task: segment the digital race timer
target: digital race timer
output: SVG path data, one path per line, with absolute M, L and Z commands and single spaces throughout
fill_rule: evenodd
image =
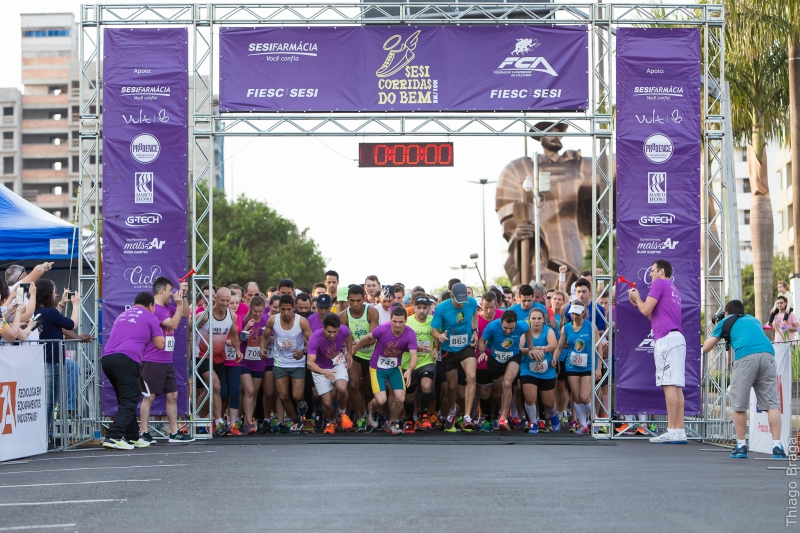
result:
M 453 166 L 453 142 L 445 143 L 359 143 L 359 167 L 449 167 Z

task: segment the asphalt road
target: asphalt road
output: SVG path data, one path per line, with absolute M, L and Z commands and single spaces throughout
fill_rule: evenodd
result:
M 392 437 L 347 435 L 332 442 L 329 436 L 276 436 L 229 438 L 207 444 L 161 445 L 128 452 L 94 449 L 35 457 L 16 464 L 0 464 L 0 531 L 211 531 L 408 531 L 422 528 L 433 531 L 584 531 L 769 532 L 800 530 L 796 524 L 785 527 L 790 481 L 784 470 L 768 470 L 788 462 L 764 460 L 731 460 L 725 451 L 700 451 L 714 447 L 693 443 L 683 446 L 651 445 L 646 442 L 598 442 L 586 436 L 561 437 L 520 435 L 503 441 L 487 438 L 471 444 L 462 437 L 442 446 L 448 436 L 440 434 L 435 438 L 413 444 L 409 436 Z M 534 439 L 548 446 L 524 446 Z

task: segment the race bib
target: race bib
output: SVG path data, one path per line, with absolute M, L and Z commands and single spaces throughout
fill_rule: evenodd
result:
M 386 357 L 380 356 L 377 365 L 379 369 L 392 369 L 397 367 L 397 359 L 390 357 Z
M 428 350 L 424 353 L 430 353 L 431 349 L 431 341 L 419 341 L 418 344 L 418 351 L 422 352 L 424 350 Z
M 335 356 L 331 361 L 334 366 L 345 362 L 346 358 L 343 352 L 341 352 Z
M 236 352 L 235 348 L 226 346 L 226 358 L 225 356 L 226 361 L 235 361 L 236 359 Z
M 497 361 L 500 363 L 505 363 L 513 357 L 513 352 L 509 351 L 493 351 L 492 353 Z
M 531 361 L 529 366 L 532 373 L 542 374 L 546 372 L 548 368 L 548 364 L 546 359 L 541 361 L 533 360 Z
M 166 336 L 165 341 L 165 346 L 164 350 L 167 352 L 173 352 L 175 347 L 175 337 L 173 336 Z
M 460 335 L 454 335 L 449 338 L 449 343 L 451 348 L 458 349 L 465 347 L 468 343 L 468 334 L 462 334 Z
M 247 347 L 244 355 L 244 359 L 251 361 L 261 361 L 260 354 L 260 347 L 256 346 L 254 347 Z
M 288 350 L 292 350 L 296 349 L 295 346 L 294 340 L 290 338 L 276 338 L 276 344 L 279 348 Z
M 576 367 L 587 367 L 588 361 L 587 354 L 579 353 L 575 352 L 571 352 L 569 356 L 569 362 L 571 366 Z

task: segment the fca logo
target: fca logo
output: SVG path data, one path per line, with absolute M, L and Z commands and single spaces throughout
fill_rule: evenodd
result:
M 0 385 L 0 435 L 11 434 L 14 430 L 16 421 L 15 412 L 16 388 L 17 382 L 2 382 Z

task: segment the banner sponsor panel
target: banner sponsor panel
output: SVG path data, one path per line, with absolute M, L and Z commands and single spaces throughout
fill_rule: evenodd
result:
M 108 29 L 104 30 L 103 97 L 103 337 L 107 341 L 116 316 L 133 304 L 137 292 L 152 292 L 152 283 L 158 276 L 166 276 L 175 284 L 187 271 L 188 78 L 188 31 L 184 28 L 142 29 Z M 173 355 L 179 390 L 179 413 L 187 411 L 186 320 L 175 333 L 176 341 Z M 116 400 L 112 389 L 104 375 L 102 397 L 103 415 L 116 413 Z M 165 415 L 165 398 L 161 396 L 155 399 L 152 415 Z
M 47 423 L 44 368 L 44 345 L 20 345 L 14 346 L 6 344 L 0 346 L 0 462 L 40 454 L 47 453 Z
M 682 328 L 687 347 L 686 360 L 685 413 L 699 415 L 701 400 L 700 300 L 701 290 L 701 254 L 700 165 L 701 159 L 700 90 L 701 84 L 700 35 L 697 29 L 619 28 L 617 36 L 617 204 L 616 217 L 617 273 L 636 283 L 642 297 L 646 299 L 652 281 L 649 270 L 655 259 L 667 259 L 675 269 L 671 279 L 682 296 Z M 650 321 L 629 303 L 626 284 L 617 284 L 615 316 L 617 320 L 616 348 L 617 412 L 624 414 L 666 414 L 663 392 L 655 384 L 654 343 Z
M 552 111 L 563 110 L 576 111 L 588 108 L 588 31 L 586 26 L 533 27 L 505 26 L 443 27 L 382 26 L 350 28 L 220 28 L 220 112 L 328 111 L 332 112 L 529 110 Z

